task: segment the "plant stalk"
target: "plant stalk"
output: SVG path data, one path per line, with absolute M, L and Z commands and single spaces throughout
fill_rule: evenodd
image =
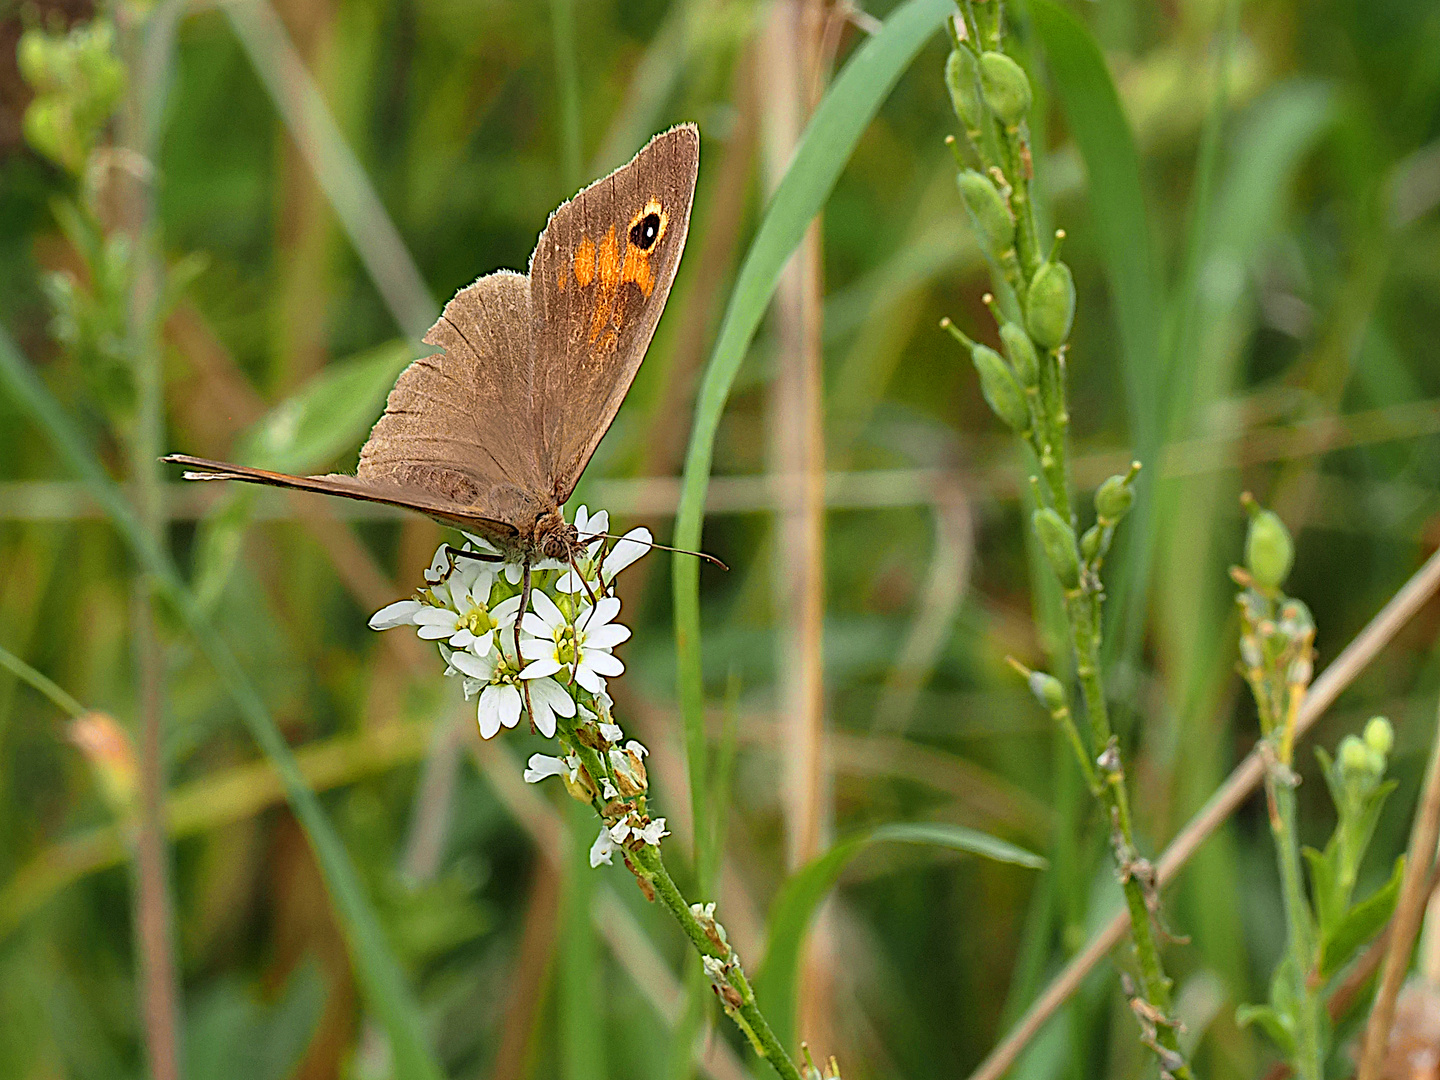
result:
M 1308 976 L 1316 955 L 1315 932 L 1305 892 L 1297 830 L 1297 814 L 1294 788 L 1287 763 L 1281 763 L 1267 771 L 1265 786 L 1280 873 L 1294 998 L 1298 1002 L 1295 1056 L 1292 1065 L 1299 1080 L 1323 1080 L 1323 1056 L 1319 1012 L 1321 1004 L 1317 989 L 1311 989 Z

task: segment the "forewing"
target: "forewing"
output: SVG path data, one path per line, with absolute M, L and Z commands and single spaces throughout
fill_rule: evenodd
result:
M 163 461 L 187 466 L 183 479 L 201 481 L 232 480 L 329 495 L 409 509 L 432 517 L 503 541 L 514 536 L 516 530 L 508 524 L 476 514 L 472 508 L 440 497 L 424 489 L 340 474 L 297 476 L 178 454 L 164 456 Z
M 568 498 L 595 449 L 614 418 L 638 370 L 666 302 L 685 244 L 698 168 L 699 136 L 694 125 L 683 125 L 657 136 L 629 163 L 584 190 L 552 215 L 531 258 L 530 279 L 538 399 L 535 423 L 549 484 L 557 504 Z
M 415 360 L 400 376 L 360 456 L 356 479 L 423 491 L 444 503 L 465 507 L 477 517 L 503 522 L 525 532 L 550 501 L 549 483 L 532 433 L 535 403 L 530 290 L 526 276 L 504 270 L 481 278 L 456 294 L 423 340 L 445 352 Z

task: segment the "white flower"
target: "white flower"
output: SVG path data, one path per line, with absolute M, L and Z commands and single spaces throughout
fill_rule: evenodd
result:
M 607 828 L 603 827 L 591 848 L 589 854 L 590 867 L 595 868 L 602 864 L 612 865 L 612 855 L 615 845 Z
M 369 621 L 370 628 L 378 631 L 390 629 L 400 626 L 413 624 L 415 616 L 425 605 L 414 599 L 397 601 L 383 608 L 373 614 Z
M 666 819 L 660 816 L 643 827 L 634 830 L 634 835 L 641 839 L 647 844 L 658 847 L 661 839 L 670 833 L 665 828 Z
M 583 504 L 576 509 L 574 522 L 580 541 L 586 545 L 588 555 L 593 557 L 603 543 L 603 535 L 609 532 L 609 520 L 607 511 L 601 510 L 592 515 L 588 513 L 587 507 Z
M 622 662 L 609 651 L 630 637 L 629 629 L 612 621 L 619 613 L 620 601 L 613 597 L 604 598 L 592 607 L 585 607 L 572 625 L 551 599 L 542 592 L 534 592 L 533 597 L 535 611 L 524 616 L 520 626 L 532 637 L 521 644 L 522 657 L 532 662 L 521 672 L 524 679 L 537 679 L 568 670 L 579 685 L 593 694 L 604 689 L 603 677 L 620 675 L 624 670 Z
M 442 544 L 437 550 L 429 568 L 424 571 L 424 577 L 427 583 L 433 585 L 444 581 L 454 567 L 448 545 Z
M 568 770 L 566 763 L 560 758 L 535 753 L 530 757 L 523 775 L 524 779 L 527 783 L 537 783 L 548 777 L 564 775 Z
M 521 686 L 520 662 L 516 659 L 513 642 L 509 634 L 498 637 L 499 646 L 481 657 L 468 652 L 455 652 L 451 658 L 452 666 L 482 686 L 477 707 L 477 718 L 481 736 L 489 740 L 502 728 L 515 728 L 524 708 L 527 689 L 533 724 L 546 738 L 554 736 L 557 716 L 568 717 L 575 715 L 575 702 L 560 684 L 547 677 L 527 677 L 526 686 Z
M 604 560 L 601 570 L 606 581 L 613 581 L 616 575 L 647 553 L 651 548 L 653 537 L 647 528 L 639 527 L 629 531 L 616 544 Z
M 618 745 L 623 738 L 623 731 L 620 726 L 612 723 L 601 723 L 599 726 L 599 731 L 602 737 L 609 743 Z
M 430 592 L 439 606 L 426 605 L 413 616 L 418 635 L 424 640 L 446 640 L 452 648 L 469 650 L 481 657 L 490 651 L 495 631 L 505 626 L 505 615 L 512 622 L 520 600 L 513 597 L 497 606 L 493 613 L 488 606 L 496 572 L 488 566 L 471 561 L 468 565 L 460 566 L 443 582 L 433 587 Z
M 606 800 L 611 800 L 619 798 L 620 794 L 613 783 L 607 777 L 601 777 L 601 793 Z

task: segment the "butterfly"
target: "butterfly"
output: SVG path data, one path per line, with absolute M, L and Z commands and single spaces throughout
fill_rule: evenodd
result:
M 657 135 L 628 163 L 586 188 L 551 214 L 523 274 L 503 270 L 483 276 L 457 293 L 422 341 L 444 351 L 417 359 L 402 372 L 360 455 L 356 475 L 295 476 L 173 453 L 162 460 L 187 466 L 187 480 L 235 480 L 327 494 L 414 510 L 490 540 L 505 560 L 530 565 L 543 559 L 574 562 L 583 542 L 561 511 L 626 396 L 661 316 L 685 245 L 698 170 L 699 134 L 693 123 Z

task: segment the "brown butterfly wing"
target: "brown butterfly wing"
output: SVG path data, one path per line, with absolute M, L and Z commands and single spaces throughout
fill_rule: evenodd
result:
M 423 340 L 446 351 L 414 361 L 400 376 L 359 458 L 358 480 L 419 490 L 481 518 L 502 522 L 527 534 L 538 515 L 549 507 L 550 494 L 533 435 L 536 395 L 530 290 L 526 276 L 504 270 L 481 278 L 456 294 Z
M 530 300 L 537 362 L 538 408 L 536 433 L 543 450 L 546 479 L 557 505 L 568 499 L 599 442 L 614 419 L 642 361 L 669 294 L 686 240 L 698 168 L 699 138 L 695 125 L 683 125 L 655 137 L 631 162 L 587 188 L 554 212 L 540 238 L 530 263 Z
M 329 495 L 388 505 L 420 512 L 446 522 L 502 539 L 513 537 L 514 529 L 504 523 L 475 515 L 466 507 L 420 488 L 364 480 L 343 474 L 297 476 L 180 454 L 163 456 L 162 461 L 188 466 L 183 479 L 197 481 L 232 480 Z

